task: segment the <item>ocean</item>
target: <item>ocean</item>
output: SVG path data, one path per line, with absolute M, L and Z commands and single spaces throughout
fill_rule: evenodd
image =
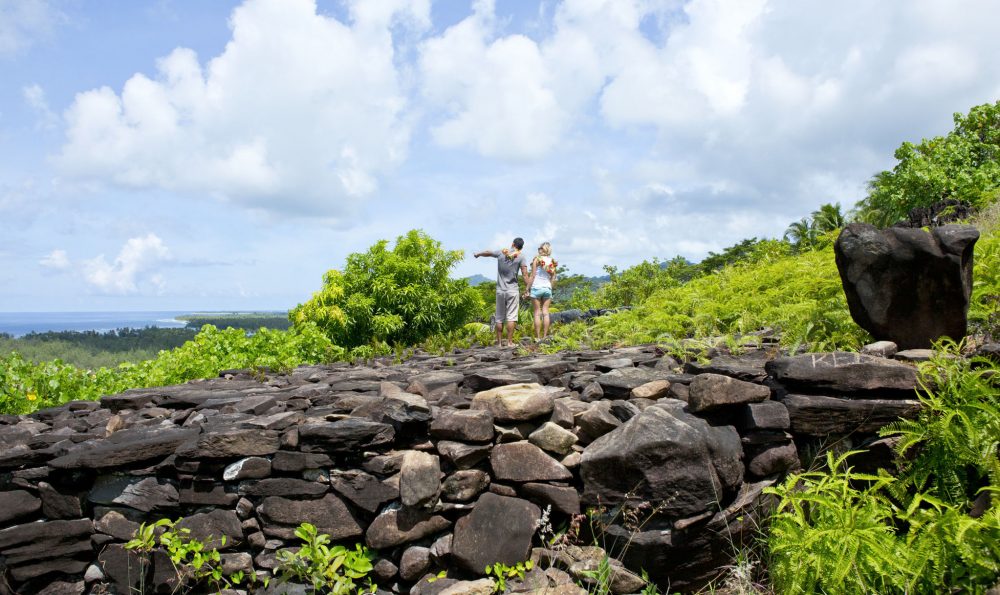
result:
M 186 322 L 175 320 L 177 316 L 191 313 L 186 311 L 147 311 L 145 312 L 0 312 L 0 333 L 4 333 L 17 337 L 33 332 L 62 331 L 91 331 L 104 332 L 120 328 L 143 328 L 147 327 L 180 328 L 185 326 Z

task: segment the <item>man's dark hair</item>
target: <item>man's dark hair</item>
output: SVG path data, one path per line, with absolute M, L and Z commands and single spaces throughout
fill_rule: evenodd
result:
M 521 250 L 522 249 L 524 244 L 524 240 L 522 238 L 518 237 L 514 239 L 512 243 L 517 250 Z

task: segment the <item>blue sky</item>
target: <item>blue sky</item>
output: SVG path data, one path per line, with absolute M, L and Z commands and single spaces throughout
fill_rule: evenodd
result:
M 573 0 L 551 1 L 308 0 L 180 1 L 0 0 L 0 311 L 190 309 L 284 309 L 309 298 L 325 270 L 341 266 L 346 255 L 418 227 L 467 256 L 455 275 L 492 274 L 490 264 L 470 257 L 477 250 L 502 247 L 519 234 L 532 246 L 550 240 L 555 257 L 575 272 L 600 275 L 604 264 L 626 266 L 650 257 L 699 259 L 747 237 L 780 237 L 786 227 L 827 201 L 853 206 L 873 173 L 892 165 L 892 150 L 901 143 L 949 131 L 952 113 L 1000 98 L 999 3 L 989 0 L 850 0 L 834 3 L 809 0 Z

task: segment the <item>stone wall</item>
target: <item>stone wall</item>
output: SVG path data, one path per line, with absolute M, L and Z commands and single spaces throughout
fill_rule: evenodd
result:
M 183 527 L 222 550 L 227 571 L 263 572 L 276 567 L 276 550 L 297 545 L 292 530 L 307 521 L 342 544 L 364 543 L 378 553 L 374 574 L 381 590 L 399 593 L 474 592 L 487 564 L 535 559 L 539 564 L 518 587 L 522 591 L 571 592 L 604 552 L 591 547 L 537 548 L 540 518 L 557 527 L 577 523 L 582 545 L 599 544 L 625 563 L 615 563 L 615 593 L 641 589 L 640 569 L 671 590 L 692 590 L 715 576 L 766 515 L 762 490 L 802 463 L 800 456 L 833 433 L 859 445 L 890 420 L 916 413 L 914 365 L 868 354 L 836 353 L 778 357 L 774 349 L 681 363 L 652 346 L 517 357 L 509 350 L 476 349 L 439 357 L 420 355 L 398 364 L 312 366 L 260 380 L 245 372 L 231 371 L 216 379 L 107 396 L 98 402 L 75 402 L 27 416 L 0 416 L 0 593 L 127 593 L 139 583 L 137 559 L 122 547 L 143 521 L 183 517 Z M 162 592 L 172 587 L 169 560 L 156 556 L 146 584 Z M 589 508 L 597 511 L 592 524 L 579 516 Z M 448 578 L 426 581 L 444 569 Z

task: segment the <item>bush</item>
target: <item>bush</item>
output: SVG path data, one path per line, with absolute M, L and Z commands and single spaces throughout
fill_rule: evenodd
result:
M 945 136 L 922 140 L 918 145 L 906 141 L 894 152 L 898 163 L 891 171 L 880 172 L 869 182 L 869 194 L 859 205 L 859 218 L 879 226 L 888 226 L 903 218 L 915 207 L 925 207 L 947 198 L 954 198 L 981 207 L 997 199 L 997 193 L 1000 188 L 1000 102 L 973 107 L 966 115 L 955 113 L 954 118 L 955 128 Z
M 310 300 L 292 310 L 290 316 L 296 328 L 313 322 L 336 344 L 351 348 L 374 343 L 414 345 L 437 333 L 446 333 L 462 326 L 484 307 L 477 291 L 464 280 L 454 280 L 448 277 L 452 268 L 462 257 L 462 251 L 444 251 L 440 244 L 421 231 L 413 230 L 397 239 L 394 248 L 390 250 L 387 241 L 379 241 L 365 253 L 356 253 L 349 255 L 343 271 L 331 270 L 324 275 L 323 286 Z

